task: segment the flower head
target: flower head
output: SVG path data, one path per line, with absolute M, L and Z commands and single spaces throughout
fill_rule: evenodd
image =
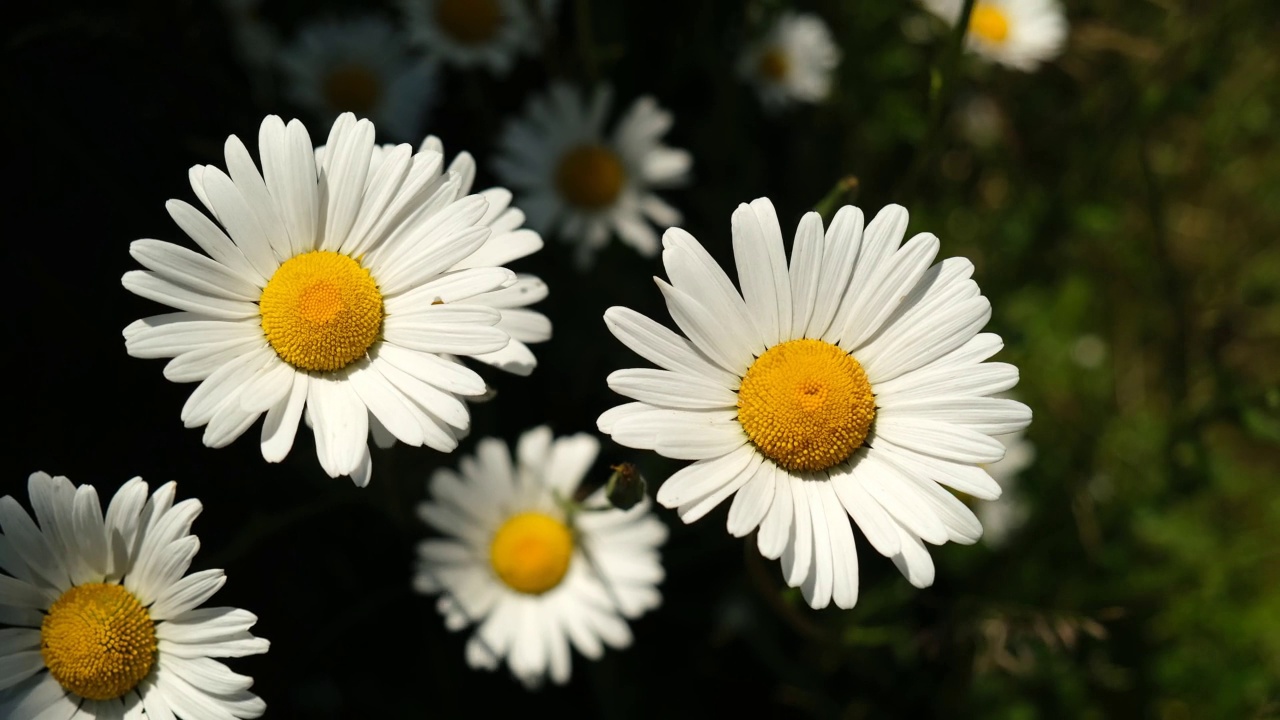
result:
M 537 686 L 547 676 L 560 685 L 571 677 L 570 644 L 588 659 L 599 659 L 605 646 L 625 649 L 633 639 L 626 622 L 661 604 L 657 586 L 664 576 L 657 550 L 666 539 L 666 527 L 650 513 L 647 499 L 625 511 L 608 507 L 602 487 L 578 503 L 579 487 L 597 457 L 599 442 L 585 433 L 553 440 L 551 430 L 544 426 L 524 432 L 517 445 L 514 461 L 505 442 L 491 438 L 480 440 L 475 457 L 462 458 L 460 474 L 448 469 L 436 471 L 429 485 L 431 500 L 419 505 L 419 516 L 446 537 L 421 542 L 414 586 L 420 593 L 441 594 L 437 606 L 450 630 L 479 625 L 466 647 L 467 662 L 474 668 L 495 669 L 504 659 L 514 675 L 528 686 Z
M 557 230 L 565 240 L 576 242 L 578 265 L 586 267 L 614 233 L 642 254 L 650 257 L 658 251 L 658 235 L 648 221 L 663 227 L 679 222 L 681 214 L 651 191 L 685 182 L 692 160 L 687 152 L 662 145 L 661 138 L 672 126 L 673 117 L 648 96 L 636 100 L 607 138 L 603 128 L 610 109 L 612 91 L 601 86 L 588 96 L 568 85 L 557 84 L 545 95 L 531 99 L 524 117 L 508 123 L 500 141 L 500 155 L 493 168 L 519 195 L 518 200 L 532 227 L 544 233 Z
M 1059 54 L 1066 40 L 1068 25 L 1065 15 L 1058 0 L 977 0 L 971 12 L 966 42 L 968 48 L 987 59 L 1018 70 L 1031 71 Z M 963 8 L 963 0 L 921 0 L 928 10 L 954 26 L 958 20 Z
M 935 569 L 923 543 L 976 542 L 982 530 L 975 516 L 939 483 L 987 500 L 999 495 L 999 487 L 978 464 L 998 461 L 1005 447 L 991 436 L 1023 429 L 1032 417 L 1025 404 L 990 396 L 1016 385 L 1018 373 L 1012 365 L 982 362 L 1002 347 L 998 336 L 978 333 L 990 316 L 990 304 L 970 278 L 974 266 L 961 258 L 931 265 L 940 245 L 933 235 L 921 234 L 902 244 L 908 213 L 897 205 L 886 208 L 864 229 L 860 210 L 842 207 L 825 233 L 820 216 L 809 212 L 799 224 L 789 265 L 773 204 L 764 198 L 739 207 L 732 218 L 733 244 L 742 293 L 693 236 L 675 227 L 665 234 L 663 260 L 671 282 L 657 281 L 682 336 L 627 308 L 609 308 L 604 317 L 609 328 L 625 345 L 662 368 L 619 370 L 609 376 L 610 388 L 637 401 L 604 412 L 597 424 L 618 443 L 696 462 L 666 479 L 656 498 L 691 523 L 732 496 L 727 529 L 737 537 L 757 530 L 760 553 L 781 560 L 786 583 L 800 588 L 812 607 L 853 607 L 858 595 L 858 572 L 850 516 L 876 550 L 887 555 L 918 588 L 932 584 Z
M 777 109 L 796 102 L 818 103 L 830 94 L 831 76 L 841 59 L 840 49 L 833 40 L 829 28 L 821 18 L 812 14 L 786 12 L 781 15 L 759 41 L 747 47 L 740 58 L 738 65 L 739 74 L 757 88 L 762 102 L 770 109 Z
M 51 717 L 177 717 L 192 720 L 209 717 L 256 718 L 263 714 L 266 705 L 248 690 L 253 679 L 234 673 L 215 658 L 265 653 L 270 644 L 248 632 L 258 618 L 246 611 L 230 608 L 200 608 L 226 581 L 221 569 L 186 574 L 200 542 L 189 530 L 202 505 L 195 499 L 174 504 L 175 483 L 164 484 L 148 498 L 146 484 L 138 477 L 125 484 L 112 499 L 104 516 L 94 486 L 74 487 L 66 478 L 34 473 L 27 485 L 37 524 L 11 495 L 0 499 L 0 585 L 0 621 L 8 625 L 0 649 L 0 716 L 14 720 Z
M 538 47 L 533 19 L 525 0 L 401 0 L 400 4 L 405 14 L 413 38 L 429 55 L 447 63 L 463 67 L 482 66 L 495 73 L 504 75 L 508 73 L 519 55 Z
M 302 416 L 315 430 L 318 459 L 330 476 L 349 475 L 361 486 L 369 481 L 371 460 L 366 441 L 371 429 L 412 445 L 452 451 L 469 426 L 469 413 L 461 398 L 485 393 L 484 380 L 454 359 L 467 355 L 516 369 L 532 367 L 528 348 L 504 355 L 521 321 L 532 321 L 517 309 L 522 300 L 539 295 L 541 284 L 490 264 L 526 253 L 540 242 L 531 232 L 513 230 L 503 190 L 463 196 L 471 178 L 441 170 L 444 156 L 431 146 L 414 155 L 407 144 L 387 150 L 374 146 L 372 124 L 346 113 L 335 122 L 324 151 L 315 151 L 303 124 L 267 117 L 258 138 L 264 173 L 260 174 L 239 138 L 229 137 L 225 149 L 230 176 L 214 166 L 196 166 L 191 173 L 192 186 L 205 206 L 227 231 L 188 204 L 175 200 L 166 205 L 172 217 L 208 255 L 156 240 L 135 241 L 130 253 L 149 270 L 127 272 L 122 281 L 127 289 L 181 311 L 139 320 L 125 329 L 126 347 L 134 357 L 172 357 L 164 372 L 171 381 L 201 383 L 181 411 L 187 427 L 205 426 L 204 444 L 218 448 L 236 439 L 266 412 L 261 441 L 263 458 L 275 463 L 287 456 Z

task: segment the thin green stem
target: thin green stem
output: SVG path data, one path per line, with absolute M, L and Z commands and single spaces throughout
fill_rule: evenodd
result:
M 838 180 L 829 192 L 814 206 L 814 210 L 820 214 L 824 221 L 829 220 L 839 207 L 851 201 L 859 186 L 859 181 L 857 177 L 849 175 Z

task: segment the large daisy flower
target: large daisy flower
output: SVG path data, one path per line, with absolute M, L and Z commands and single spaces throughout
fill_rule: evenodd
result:
M 687 152 L 662 145 L 661 138 L 672 126 L 673 116 L 660 108 L 652 97 L 640 97 L 620 119 L 610 139 L 605 139 L 604 124 L 610 108 L 612 93 L 608 87 L 599 87 L 588 97 L 569 85 L 555 84 L 548 93 L 531 99 L 524 117 L 509 123 L 500 140 L 500 156 L 493 166 L 500 178 L 520 194 L 519 202 L 528 217 L 530 225 L 544 234 L 556 228 L 565 240 L 578 242 L 576 259 L 581 267 L 586 267 L 614 233 L 646 257 L 658 253 L 658 235 L 648 221 L 664 227 L 679 222 L 682 215 L 651 191 L 686 182 L 692 159 Z
M 780 16 L 762 39 L 746 48 L 740 59 L 738 68 L 741 76 L 756 86 L 762 102 L 769 108 L 776 109 L 795 102 L 815 103 L 824 100 L 830 94 L 831 76 L 841 58 L 841 53 L 824 21 L 816 15 L 788 12 Z
M 599 659 L 605 646 L 621 650 L 633 640 L 627 622 L 660 605 L 658 585 L 664 577 L 658 550 L 668 534 L 664 525 L 650 513 L 647 499 L 628 510 L 609 509 L 602 488 L 579 502 L 579 487 L 598 455 L 599 441 L 583 433 L 554 440 L 550 429 L 543 425 L 524 433 L 517 444 L 514 462 L 505 442 L 489 437 L 478 442 L 476 456 L 461 460 L 461 475 L 447 468 L 436 471 L 428 487 L 433 499 L 418 506 L 421 519 L 447 537 L 421 542 L 414 586 L 420 593 L 442 593 L 437 604 L 448 628 L 458 630 L 474 623 L 480 625 L 466 646 L 466 661 L 474 668 L 496 669 L 504 658 L 512 673 L 529 687 L 538 686 L 547 675 L 558 685 L 567 682 L 571 674 L 570 644 L 588 659 Z
M 291 43 L 280 51 L 278 61 L 283 74 L 284 92 L 291 101 L 314 114 L 321 123 L 328 124 L 344 111 L 371 118 L 383 132 L 398 140 L 420 138 L 426 110 L 433 101 L 437 84 L 435 63 L 414 56 L 404 36 L 387 21 L 376 16 L 349 20 L 323 20 L 303 27 Z
M 538 46 L 535 28 L 526 0 L 401 0 L 400 4 L 406 16 L 413 39 L 429 54 L 447 63 L 463 67 L 482 66 L 495 73 L 507 74 L 519 55 Z
M 346 113 L 335 122 L 320 160 L 302 123 L 269 117 L 262 124 L 258 143 L 265 173 L 260 175 L 241 140 L 231 135 L 225 147 L 230 176 L 214 166 L 195 166 L 191 184 L 205 206 L 226 231 L 190 205 L 173 199 L 166 205 L 173 219 L 209 256 L 165 242 L 139 239 L 130 253 L 149 270 L 127 272 L 122 281 L 127 289 L 181 311 L 137 321 L 125 329 L 126 347 L 136 357 L 171 357 L 164 375 L 175 382 L 201 381 L 180 415 L 188 427 L 206 426 L 204 444 L 221 448 L 243 433 L 265 412 L 261 445 L 264 458 L 275 463 L 287 456 L 303 413 L 315 431 L 318 458 L 329 476 L 351 475 L 359 486 L 368 483 L 372 464 L 366 441 L 371 425 L 407 444 L 451 451 L 469 427 L 469 412 L 460 397 L 484 394 L 486 385 L 478 375 L 452 359 L 456 356 L 488 357 L 507 348 L 511 333 L 498 326 L 505 314 L 487 293 L 520 285 L 514 272 L 487 264 L 504 250 L 487 246 L 507 208 L 487 201 L 501 193 L 462 196 L 463 177 L 441 170 L 443 154 L 430 148 L 414 155 L 407 144 L 388 151 L 375 148 L 373 124 Z
M 604 314 L 608 327 L 625 345 L 663 369 L 625 369 L 609 375 L 610 388 L 637 401 L 613 408 L 599 417 L 598 427 L 624 446 L 653 449 L 666 456 L 697 461 L 668 478 L 656 499 L 691 523 L 733 495 L 727 529 L 737 537 L 757 530 L 760 553 L 780 560 L 787 585 L 800 588 L 811 607 L 853 607 L 858 595 L 858 571 L 850 515 L 875 550 L 891 558 L 914 586 L 925 587 L 933 582 L 934 565 L 923 543 L 976 542 L 982 530 L 975 516 L 939 482 L 984 500 L 999 496 L 1000 488 L 978 464 L 999 461 L 1005 447 L 991 436 L 1020 430 L 1030 422 L 1031 410 L 1017 401 L 988 397 L 1016 385 L 1018 373 L 1010 364 L 982 362 L 1002 347 L 999 336 L 978 333 L 990 316 L 990 305 L 971 278 L 973 264 L 955 257 L 930 266 L 940 246 L 934 235 L 920 234 L 901 244 L 908 217 L 904 208 L 889 205 L 864 229 L 860 210 L 842 207 L 825 233 L 820 216 L 809 212 L 799 224 L 789 266 L 775 210 L 766 198 L 739 207 L 732 217 L 733 244 L 742 294 L 694 237 L 676 227 L 665 233 L 663 260 L 671 282 L 656 280 L 674 319 L 688 339 L 629 309 L 614 306 Z
M 248 632 L 258 618 L 246 611 L 227 607 L 199 608 L 226 583 L 222 569 L 186 573 L 200 543 L 189 530 L 202 505 L 195 499 L 174 504 L 175 483 L 167 483 L 147 497 L 148 485 L 137 477 L 125 484 L 111 500 L 104 517 L 94 486 L 74 487 L 66 478 L 37 473 L 29 477 L 28 490 L 38 526 L 13 496 L 0 498 L 0 583 L 0 658 L 0 716 L 12 720 L 85 720 L 109 718 L 257 718 L 264 713 L 265 703 L 249 691 L 253 679 L 233 672 L 214 658 L 243 656 L 267 652 L 270 643 Z
M 968 48 L 987 59 L 1018 70 L 1031 71 L 1060 54 L 1066 39 L 1068 27 L 1067 19 L 1058 0 L 978 0 L 972 9 L 966 41 Z M 928 10 L 954 26 L 962 13 L 964 0 L 921 0 Z

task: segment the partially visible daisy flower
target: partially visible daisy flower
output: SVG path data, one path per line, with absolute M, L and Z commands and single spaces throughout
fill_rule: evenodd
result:
M 1060 54 L 1065 43 L 1068 27 L 1066 16 L 1058 0 L 978 0 L 972 9 L 966 41 L 968 48 L 987 59 L 1018 70 L 1031 71 Z M 921 0 L 928 10 L 954 26 L 963 11 L 963 0 Z
M 1001 546 L 1011 533 L 1023 525 L 1029 515 L 1029 508 L 1019 488 L 1019 474 L 1033 463 L 1035 456 L 1035 449 L 1022 431 L 996 437 L 1006 446 L 1006 453 L 1002 459 L 984 466 L 987 471 L 1000 486 L 1003 492 L 1000 498 L 990 502 L 982 502 L 977 505 L 977 515 L 984 528 L 983 542 L 993 547 Z
M 492 72 L 504 75 L 509 72 L 517 57 L 537 47 L 536 29 L 525 0 L 401 0 L 400 5 L 406 16 L 413 40 L 429 54 L 443 62 L 463 67 L 483 66 Z
M 693 236 L 675 227 L 665 233 L 663 261 L 671 282 L 656 280 L 676 323 L 688 339 L 629 309 L 614 306 L 605 313 L 606 325 L 625 345 L 662 368 L 617 370 L 608 378 L 610 388 L 637 401 L 604 412 L 597 425 L 621 444 L 695 462 L 667 479 L 657 493 L 658 502 L 692 523 L 733 495 L 727 530 L 739 538 L 757 530 L 760 553 L 780 560 L 786 584 L 800 588 L 811 607 L 852 607 L 857 601 L 859 573 L 850 517 L 877 551 L 891 559 L 915 587 L 932 585 L 935 567 L 924 544 L 974 543 L 983 531 L 975 515 L 940 483 L 982 499 L 999 497 L 1000 488 L 979 465 L 1000 460 L 1006 448 L 991 436 L 1018 431 L 1031 422 L 1030 408 L 1013 400 L 991 397 L 1016 385 L 1019 371 L 1011 364 L 982 362 L 1003 347 L 999 336 L 978 333 L 991 316 L 990 304 L 970 278 L 974 265 L 959 257 L 932 264 L 940 241 L 927 232 L 902 243 L 909 216 L 903 208 L 889 205 L 864 230 L 861 210 L 841 208 L 825 233 L 820 215 L 810 212 L 799 222 L 789 265 L 779 224 L 769 199 L 740 205 L 731 219 L 734 251 L 742 293 Z
M 190 174 L 194 191 L 227 232 L 190 205 L 173 199 L 166 205 L 173 219 L 209 256 L 165 242 L 143 239 L 132 244 L 130 253 L 149 270 L 127 272 L 122 281 L 127 290 L 182 311 L 138 320 L 125 329 L 126 348 L 134 357 L 172 357 L 164 375 L 175 382 L 201 381 L 180 414 L 187 427 L 205 426 L 204 443 L 212 448 L 229 444 L 266 412 L 261 444 L 264 459 L 275 463 L 287 456 L 303 413 L 315 431 L 318 460 L 330 476 L 351 475 L 359 486 L 368 483 L 372 467 L 366 436 L 377 427 L 405 443 L 450 452 L 469 428 L 469 412 L 460 397 L 483 395 L 486 386 L 478 374 L 453 360 L 455 355 L 488 358 L 507 348 L 511 334 L 498 325 L 507 314 L 489 292 L 522 287 L 536 297 L 538 286 L 488 262 L 534 242 L 528 235 L 517 235 L 499 249 L 487 244 L 515 219 L 491 208 L 489 199 L 502 200 L 501 192 L 462 196 L 463 176 L 441 170 L 443 155 L 431 147 L 414 155 L 406 144 L 387 151 L 375 147 L 373 124 L 345 113 L 333 124 L 324 153 L 316 152 L 303 124 L 270 116 L 263 122 L 258 139 L 264 174 L 260 174 L 242 141 L 231 135 L 225 146 L 230 176 L 214 166 L 195 166 Z
M 570 680 L 570 644 L 590 660 L 600 659 L 606 646 L 622 650 L 633 640 L 627 621 L 659 606 L 662 598 L 657 588 L 664 576 L 658 550 L 668 536 L 665 526 L 650 513 L 647 498 L 627 511 L 609 508 L 602 487 L 578 503 L 579 487 L 598 454 L 599 442 L 584 433 L 553 440 L 550 429 L 542 425 L 521 435 L 514 460 L 505 442 L 488 437 L 478 442 L 476 456 L 462 458 L 460 474 L 448 469 L 437 470 L 428 486 L 432 499 L 419 505 L 419 517 L 446 537 L 423 541 L 418 548 L 419 560 L 413 583 L 418 592 L 441 595 L 436 605 L 450 630 L 479 625 L 466 646 L 467 663 L 474 668 L 496 669 L 504 659 L 512 673 L 528 687 L 537 687 L 546 676 L 559 685 Z
M 270 643 L 249 633 L 258 618 L 246 611 L 227 607 L 199 608 L 226 583 L 222 569 L 186 573 L 200 543 L 189 531 L 202 506 L 197 499 L 174 503 L 175 483 L 164 484 L 148 498 L 148 486 L 139 477 L 129 481 L 113 496 L 104 517 L 94 486 L 73 486 L 68 479 L 35 472 L 28 480 L 28 492 L 38 526 L 12 495 L 0 498 L 0 573 L 0 622 L 12 626 L 0 631 L 0 716 L 10 720 L 85 720 L 100 718 L 256 718 L 265 712 L 265 703 L 249 691 L 253 681 L 213 659 L 266 653 Z
M 384 132 L 398 140 L 421 138 L 423 120 L 429 105 L 433 102 L 437 84 L 435 64 L 412 55 L 403 35 L 388 22 L 377 16 L 350 20 L 323 20 L 303 27 L 291 43 L 279 52 L 278 62 L 283 72 L 283 91 L 291 101 L 315 114 L 319 122 L 329 125 L 340 113 L 349 112 L 369 118 Z
M 663 145 L 661 139 L 673 124 L 673 117 L 648 96 L 637 99 L 619 121 L 610 138 L 603 130 L 613 95 L 609 87 L 597 87 L 589 97 L 567 84 L 554 84 L 547 94 L 531 99 L 523 117 L 509 122 L 500 140 L 500 154 L 493 167 L 502 180 L 519 193 L 518 201 L 532 227 L 545 234 L 556 229 L 565 240 L 577 243 L 576 259 L 581 268 L 589 266 L 596 252 L 606 244 L 613 233 L 647 257 L 658 252 L 658 234 L 648 221 L 664 228 L 680 221 L 681 214 L 651 191 L 686 183 L 692 161 L 688 152 Z
M 831 76 L 841 59 L 841 51 L 832 38 L 829 28 L 821 18 L 813 14 L 786 12 L 779 17 L 763 38 L 746 49 L 739 60 L 738 68 L 741 76 L 755 85 L 765 106 L 775 109 L 797 102 L 818 103 L 830 94 Z

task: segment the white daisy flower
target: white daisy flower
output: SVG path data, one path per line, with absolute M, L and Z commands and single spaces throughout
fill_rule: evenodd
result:
M 1036 455 L 1034 446 L 1021 432 L 996 437 L 1007 448 L 1003 459 L 983 466 L 1003 490 L 1002 496 L 993 501 L 977 504 L 977 515 L 984 528 L 983 542 L 993 547 L 1003 545 L 1008 536 L 1024 524 L 1031 511 L 1018 486 L 1019 474 L 1033 463 Z
M 508 73 L 518 56 L 537 47 L 536 28 L 525 0 L 401 0 L 400 5 L 405 14 L 414 41 L 428 53 L 444 62 L 462 67 L 483 66 L 492 72 L 504 75 Z
M 849 515 L 877 551 L 891 558 L 913 585 L 924 588 L 933 582 L 934 566 L 924 543 L 974 543 L 982 533 L 977 517 L 938 482 L 986 500 L 998 497 L 1001 488 L 977 465 L 1000 460 L 1005 446 L 990 436 L 1020 430 L 1030 422 L 1031 410 L 1017 401 L 987 397 L 1016 385 L 1018 369 L 1005 363 L 982 363 L 1003 346 L 998 336 L 978 333 L 990 316 L 990 304 L 970 278 L 974 266 L 956 257 L 930 266 L 940 245 L 932 234 L 920 234 L 901 245 L 908 217 L 904 208 L 889 205 L 863 231 L 863 215 L 856 207 L 842 207 L 825 233 L 819 214 L 810 212 L 799 223 L 789 267 L 777 218 L 767 198 L 738 207 L 732 218 L 733 242 L 742 294 L 694 237 L 676 227 L 665 233 L 663 260 L 672 283 L 656 280 L 674 319 L 688 339 L 631 310 L 615 306 L 604 314 L 609 329 L 628 347 L 664 369 L 625 369 L 609 375 L 610 388 L 637 401 L 605 411 L 597 425 L 623 446 L 653 449 L 666 456 L 697 461 L 668 478 L 656 499 L 691 523 L 733 495 L 727 529 L 739 538 L 759 528 L 758 545 L 763 556 L 780 559 L 787 585 L 800 588 L 811 607 L 853 607 L 858 595 L 858 568 Z
M 966 41 L 967 48 L 987 59 L 1018 70 L 1031 71 L 1061 53 L 1067 36 L 1068 24 L 1065 14 L 1058 0 L 978 0 L 972 9 Z M 963 0 L 922 0 L 925 7 L 931 12 L 954 26 L 963 11 Z
M 784 12 L 775 22 L 763 38 L 746 49 L 740 58 L 738 68 L 741 76 L 756 86 L 762 102 L 767 108 L 776 109 L 797 102 L 816 103 L 825 99 L 830 93 L 832 73 L 841 60 L 841 52 L 832 37 L 829 28 L 821 18 L 813 14 Z
M 172 199 L 166 206 L 174 220 L 209 256 L 156 239 L 135 241 L 130 253 L 150 271 L 131 271 L 122 278 L 127 290 L 182 311 L 146 318 L 125 328 L 126 348 L 134 357 L 171 357 L 164 374 L 174 382 L 202 381 L 180 414 L 187 427 L 205 426 L 204 443 L 212 448 L 229 444 L 266 412 L 261 443 L 263 458 L 276 463 L 288 455 L 303 411 L 315 431 L 318 460 L 330 476 L 351 475 L 359 486 L 367 483 L 372 469 L 366 435 L 380 429 L 409 445 L 452 451 L 469 427 L 469 412 L 460 397 L 484 394 L 484 380 L 451 357 L 470 356 L 502 363 L 511 334 L 498 325 L 507 313 L 489 292 L 533 285 L 489 261 L 535 241 L 519 233 L 504 247 L 491 247 L 490 238 L 511 223 L 499 191 L 461 197 L 464 176 L 440 172 L 443 154 L 431 149 L 413 155 L 406 144 L 385 152 L 374 147 L 374 125 L 346 113 L 333 124 L 324 153 L 316 153 L 303 124 L 270 116 L 262 124 L 259 139 L 265 180 L 237 136 L 225 143 L 229 176 L 215 166 L 195 166 L 191 184 L 207 209 L 227 232 L 189 204 Z
M 673 117 L 648 96 L 637 99 L 618 122 L 611 138 L 605 140 L 603 127 L 611 105 L 612 90 L 600 86 L 587 99 L 579 90 L 564 84 L 555 84 L 547 94 L 531 99 L 523 117 L 509 123 L 500 140 L 500 154 L 493 167 L 502 180 L 520 194 L 519 202 L 531 226 L 545 234 L 556 228 L 565 240 L 578 242 L 576 260 L 584 269 L 613 233 L 647 257 L 658 251 L 658 235 L 648 220 L 664 228 L 680 221 L 681 214 L 651 191 L 675 186 L 686 182 L 692 161 L 688 152 L 663 145 L 661 139 L 673 124 Z
M 399 140 L 421 137 L 423 119 L 428 106 L 433 102 L 437 83 L 435 64 L 412 55 L 406 39 L 388 22 L 376 16 L 350 20 L 327 20 L 313 23 L 302 28 L 292 42 L 279 52 L 278 62 L 283 74 L 284 92 L 291 101 L 313 113 L 322 124 L 329 124 L 341 113 L 349 111 L 371 119 L 382 131 Z
M 166 483 L 147 498 L 148 485 L 137 477 L 125 484 L 111 500 L 104 517 L 94 486 L 74 487 L 67 478 L 34 473 L 27 485 L 37 524 L 11 495 L 0 499 L 0 585 L 0 622 L 9 627 L 0 630 L 0 716 L 12 720 L 85 720 L 109 718 L 257 718 L 265 712 L 265 703 L 249 691 L 253 681 L 213 659 L 266 653 L 270 643 L 248 632 L 258 619 L 247 611 L 227 607 L 199 608 L 226 583 L 222 569 L 186 574 L 200 541 L 188 531 L 203 506 L 195 499 L 174 504 L 175 483 Z
M 437 606 L 450 630 L 479 625 L 466 647 L 467 663 L 473 668 L 496 669 L 504 658 L 512 673 L 528 687 L 538 686 L 548 675 L 557 685 L 567 682 L 571 674 L 570 644 L 588 659 L 598 659 L 606 646 L 621 650 L 632 643 L 627 621 L 661 605 L 657 586 L 665 577 L 658 552 L 667 535 L 666 527 L 650 513 L 647 498 L 627 511 L 608 508 L 602 487 L 576 505 L 578 488 L 597 457 L 600 443 L 584 433 L 553 440 L 550 429 L 543 425 L 521 435 L 514 462 L 505 442 L 489 437 L 478 442 L 476 456 L 461 459 L 461 475 L 449 469 L 436 470 L 428 488 L 433 499 L 418 506 L 420 518 L 447 537 L 421 542 L 413 587 L 425 594 L 441 593 Z

